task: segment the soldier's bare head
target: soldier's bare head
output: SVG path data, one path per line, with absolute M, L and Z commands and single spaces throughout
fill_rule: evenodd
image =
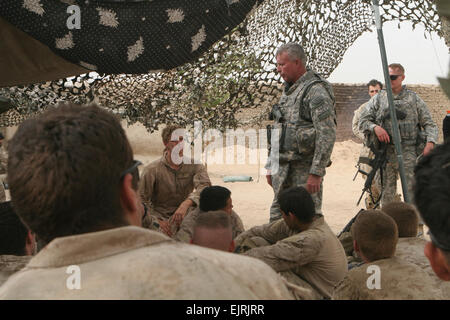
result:
M 28 227 L 41 239 L 46 243 L 57 237 L 87 233 L 141 222 L 136 215 L 141 213 L 136 206 L 140 202 L 136 191 L 138 175 L 134 166 L 132 150 L 124 131 L 116 117 L 94 105 L 90 106 L 81 106 L 72 104 L 50 109 L 39 117 L 23 121 L 9 144 L 8 178 L 13 206 L 17 213 Z
M 387 204 L 382 207 L 382 211 L 388 215 L 393 218 L 397 225 L 398 229 L 399 237 L 413 237 L 417 236 L 418 225 L 419 223 L 418 213 L 416 209 L 413 205 L 403 202 L 392 202 Z
M 200 212 L 195 224 L 191 241 L 192 244 L 214 249 L 231 252 L 234 252 L 234 243 L 232 235 L 232 229 L 230 215 L 226 212 L 222 210 L 216 211 Z
M 425 253 L 428 258 L 433 269 L 438 276 L 444 280 L 450 281 L 450 143 L 446 143 L 433 149 L 430 154 L 421 158 L 415 169 L 414 201 L 425 224 L 429 227 L 430 237 L 432 241 L 427 243 L 425 247 Z
M 294 187 L 283 190 L 278 197 L 278 201 L 283 218 L 288 226 L 293 229 L 302 229 L 306 225 L 310 224 L 313 220 L 315 215 L 315 208 L 313 200 L 311 196 L 304 187 Z
M 276 53 L 277 67 L 277 71 L 283 79 L 287 82 L 291 84 L 295 82 L 306 72 L 306 68 L 307 60 L 304 50 L 300 44 L 291 42 L 280 46 Z
M 380 92 L 383 87 L 383 84 L 379 81 L 375 79 L 373 79 L 369 81 L 367 85 L 369 95 L 372 97 L 378 93 L 379 92 Z
M 222 210 L 226 212 L 231 216 L 233 206 L 231 196 L 231 191 L 224 187 L 215 185 L 217 186 L 213 186 L 207 187 L 202 190 L 200 194 L 199 206 L 201 210 L 205 212 L 210 211 Z
M 396 246 L 398 241 L 398 231 L 396 223 L 390 216 L 379 210 L 365 210 L 358 215 L 351 229 L 352 236 L 354 240 L 354 245 L 355 251 L 359 253 L 362 259 L 366 262 L 371 262 L 392 257 L 395 253 Z
M 162 132 L 162 138 L 164 146 L 168 156 L 167 160 L 178 165 L 181 163 L 183 155 L 183 146 L 182 142 L 184 137 L 184 130 L 181 126 L 177 125 L 167 125 Z
M 182 136 L 175 136 L 174 133 L 177 129 L 182 129 L 182 127 L 178 125 L 167 125 L 162 131 L 161 135 L 164 145 L 165 145 L 171 141 L 180 141 L 180 138 L 182 138 Z
M 389 73 L 392 90 L 394 94 L 398 94 L 402 89 L 402 83 L 405 78 L 405 70 L 401 64 L 397 63 L 393 63 L 389 65 Z

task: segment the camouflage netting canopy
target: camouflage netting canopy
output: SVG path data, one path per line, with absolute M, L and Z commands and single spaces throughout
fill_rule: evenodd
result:
M 362 33 L 370 30 L 374 23 L 370 0 L 340 0 L 336 1 L 302 0 L 276 0 L 254 1 L 236 0 L 186 1 L 166 0 L 166 19 L 172 19 L 176 25 L 181 16 L 177 9 L 189 3 L 225 5 L 231 8 L 235 5 L 247 3 L 246 10 L 241 16 L 244 20 L 216 42 L 205 44 L 204 53 L 186 59 L 187 63 L 175 63 L 161 66 L 165 71 L 136 74 L 127 74 L 153 69 L 154 66 L 132 54 L 134 68 L 127 68 L 126 64 L 113 66 L 110 61 L 104 61 L 109 67 L 98 67 L 101 63 L 97 53 L 83 57 L 82 66 L 100 74 L 90 73 L 85 75 L 39 84 L 6 88 L 0 94 L 10 99 L 10 110 L 0 115 L 0 126 L 16 125 L 25 118 L 43 111 L 50 105 L 62 101 L 73 101 L 79 103 L 86 103 L 93 100 L 120 115 L 130 123 L 141 122 L 150 131 L 157 129 L 160 124 L 175 123 L 185 126 L 192 125 L 194 121 L 200 120 L 206 128 L 211 127 L 223 129 L 240 125 L 259 124 L 266 116 L 264 112 L 247 123 L 241 123 L 236 116 L 243 109 L 263 105 L 269 108 L 277 99 L 280 93 L 281 83 L 275 72 L 274 57 L 277 48 L 280 44 L 291 41 L 299 42 L 304 46 L 310 67 L 327 78 L 341 61 L 346 51 Z M 433 1 L 419 0 L 407 0 L 389 1 L 380 1 L 384 21 L 410 21 L 414 26 L 421 24 L 427 32 L 436 32 L 442 37 L 441 21 Z M 101 14 L 99 19 L 114 16 L 116 20 L 107 20 L 121 25 L 121 9 L 130 14 L 131 7 L 136 1 L 89 1 L 96 8 L 100 2 L 103 7 L 112 3 L 111 12 Z M 223 26 L 225 17 L 216 16 L 216 25 L 201 24 L 202 17 L 196 17 L 195 23 L 205 27 L 204 32 L 208 36 L 216 26 Z M 192 50 L 192 34 L 180 46 Z M 38 4 L 48 0 L 13 0 L 21 3 Z M 137 22 L 128 25 L 143 33 L 141 25 Z M 65 0 L 63 2 L 75 2 L 82 6 L 85 1 Z M 162 47 L 155 47 L 155 52 L 159 52 Z M 190 33 L 203 27 L 190 29 Z M 149 3 L 163 3 L 158 0 Z M 141 52 L 138 47 L 134 54 Z M 4 10 L 0 10 L 0 16 L 4 14 Z

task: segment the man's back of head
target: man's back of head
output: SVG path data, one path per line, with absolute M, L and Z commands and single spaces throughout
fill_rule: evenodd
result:
M 280 192 L 278 199 L 280 206 L 281 211 L 287 216 L 291 213 L 301 224 L 307 224 L 312 222 L 314 218 L 315 214 L 315 208 L 313 200 L 311 196 L 304 187 L 291 187 Z
M 425 252 L 435 273 L 442 279 L 450 282 L 450 143 L 446 143 L 436 147 L 429 155 L 422 157 L 415 169 L 414 199 L 420 214 L 425 223 L 429 228 L 430 237 L 432 241 L 426 244 L 425 248 Z
M 351 229 L 351 231 L 355 246 L 355 251 L 357 251 L 365 262 L 372 262 L 377 260 L 390 258 L 395 254 L 395 250 L 398 240 L 398 231 L 396 223 L 391 217 L 379 210 L 366 210 L 359 213 Z
M 123 215 L 120 198 L 121 186 L 124 171 L 133 164 L 133 154 L 125 133 L 118 120 L 111 114 L 95 106 L 64 105 L 57 108 L 53 108 L 37 118 L 28 120 L 21 124 L 9 145 L 8 178 L 12 201 L 17 214 L 43 241 L 48 243 L 55 238 L 103 230 L 128 224 Z M 133 178 L 133 188 L 138 187 Z
M 403 202 L 392 202 L 382 207 L 382 211 L 392 218 L 393 218 L 397 225 L 398 229 L 398 233 L 399 237 L 414 237 L 417 235 L 418 225 L 419 223 L 418 214 L 414 206 L 410 204 Z
M 200 212 L 195 224 L 191 243 L 194 244 L 205 247 L 219 250 L 233 252 L 234 250 L 234 243 L 232 235 L 232 228 L 229 214 L 221 210 L 216 211 Z
M 231 199 L 231 194 L 230 190 L 224 187 L 215 185 L 217 186 L 212 186 L 204 188 L 200 194 L 200 198 L 199 203 L 200 209 L 205 212 L 210 211 L 223 210 L 228 211 L 226 206 L 229 206 Z M 228 212 L 229 214 L 232 212 Z

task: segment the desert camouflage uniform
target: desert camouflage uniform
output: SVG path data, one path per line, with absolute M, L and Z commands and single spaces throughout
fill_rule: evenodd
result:
M 192 238 L 195 224 L 197 219 L 200 214 L 208 214 L 203 212 L 197 207 L 186 215 L 180 227 L 179 231 L 175 234 L 174 239 L 184 242 L 189 242 Z M 235 238 L 244 231 L 244 227 L 241 219 L 233 209 L 230 217 L 232 229 L 232 233 L 233 239 Z
M 402 120 L 398 120 L 405 173 L 409 197 L 412 202 L 412 186 L 414 174 L 413 170 L 416 163 L 417 156 L 423 151 L 423 146 L 418 147 L 423 134 L 426 138 L 426 142 L 431 142 L 436 143 L 438 138 L 438 129 L 431 116 L 429 111 L 424 102 L 418 95 L 403 86 L 402 90 L 398 95 L 394 95 L 394 104 L 396 109 L 405 113 L 406 117 Z M 388 133 L 391 137 L 391 144 L 388 145 L 387 154 L 387 163 L 386 168 L 383 173 L 383 185 L 382 206 L 383 206 L 393 201 L 396 194 L 397 187 L 398 165 L 395 149 L 392 139 L 393 135 L 392 130 L 391 118 L 385 119 L 389 111 L 387 92 L 383 90 L 369 100 L 367 107 L 363 111 L 359 123 L 359 129 L 364 132 L 366 131 L 373 132 L 376 125 L 382 126 Z
M 25 267 L 32 257 L 33 256 L 25 256 L 5 255 L 0 255 L 0 286 L 13 274 L 17 272 Z
M 367 106 L 367 102 L 362 104 L 358 109 L 354 111 L 354 116 L 352 120 L 352 129 L 355 136 L 359 138 L 363 142 L 363 146 L 360 153 L 360 157 L 365 157 L 372 160 L 374 158 L 374 154 L 366 144 L 365 137 L 364 133 L 358 129 L 358 125 L 363 109 Z M 380 176 L 378 171 L 375 176 L 372 183 L 371 188 L 372 198 L 368 193 L 365 200 L 366 205 L 366 209 L 370 209 L 374 208 L 374 202 L 377 202 L 381 194 L 381 185 Z M 362 163 L 358 165 L 363 172 L 369 173 L 372 169 L 368 164 Z M 364 179 L 366 179 L 366 175 L 362 175 Z
M 235 252 L 242 252 L 246 255 L 257 258 L 265 262 L 289 281 L 299 286 L 306 282 L 317 293 L 316 298 L 330 298 L 335 285 L 344 278 L 347 271 L 347 262 L 344 250 L 341 244 L 327 224 L 322 216 L 318 216 L 307 230 L 301 232 L 290 229 L 284 221 L 280 220 L 261 226 L 254 227 L 238 236 L 235 240 L 237 248 Z
M 330 159 L 336 136 L 336 118 L 334 106 L 334 95 L 330 84 L 313 71 L 309 70 L 290 87 L 287 83 L 279 102 L 280 110 L 283 115 L 284 123 L 275 123 L 274 128 L 281 129 L 284 125 L 286 129 L 284 141 L 280 141 L 279 159 L 272 146 L 266 167 L 272 171 L 272 185 L 274 192 L 274 199 L 270 211 L 270 222 L 282 218 L 277 198 L 280 191 L 290 187 L 299 186 L 306 186 L 307 178 L 311 174 L 323 177 L 325 173 L 325 169 L 330 163 Z M 319 192 L 312 194 L 316 209 L 316 213 L 321 213 L 323 178 Z M 276 171 L 276 164 L 280 165 Z M 317 82 L 310 86 L 311 82 Z M 283 135 L 280 132 L 280 140 Z
M 145 168 L 140 181 L 139 190 L 141 198 L 149 210 L 148 214 L 148 218 L 144 219 L 143 226 L 151 229 L 155 229 L 155 220 L 153 217 L 163 220 L 169 219 L 184 200 L 191 199 L 198 207 L 200 193 L 204 188 L 212 185 L 205 167 L 199 164 L 182 164 L 178 170 L 171 169 L 164 154 L 162 158 L 151 163 Z
M 333 299 L 338 300 L 393 300 L 442 299 L 442 294 L 440 289 L 434 287 L 433 282 L 426 272 L 416 265 L 394 257 L 394 258 L 378 260 L 352 269 L 348 273 L 344 280 L 337 286 L 333 294 Z M 374 284 L 372 280 L 376 273 L 367 267 L 372 266 L 379 266 L 380 284 L 380 288 L 369 288 L 368 284 Z
M 432 268 L 428 259 L 424 254 L 425 245 L 427 241 L 425 239 L 417 237 L 403 237 L 398 239 L 395 256 L 403 260 L 414 264 L 418 266 L 428 274 L 432 280 L 436 288 L 440 288 L 442 292 L 444 299 L 449 300 L 450 298 L 450 281 L 443 281 L 437 277 Z
M 254 300 L 293 299 L 299 295 L 293 293 L 293 286 L 288 288 L 283 279 L 267 265 L 259 260 L 230 253 L 177 242 L 162 234 L 134 226 L 124 227 L 57 238 L 50 242 L 45 249 L 32 258 L 25 268 L 9 278 L 0 289 L 0 300 L 19 299 L 104 299 L 121 300 L 126 299 L 149 300 Z M 81 290 L 69 290 L 67 286 L 69 275 L 67 271 L 70 265 L 79 266 Z

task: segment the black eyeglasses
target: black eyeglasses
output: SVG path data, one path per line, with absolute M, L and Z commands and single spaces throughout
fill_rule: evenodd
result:
M 390 77 L 389 75 L 390 79 L 394 81 L 395 80 L 402 75 L 390 75 Z
M 129 168 L 122 172 L 120 179 L 122 179 L 124 178 L 126 174 L 132 174 L 134 180 L 135 178 L 137 182 L 138 180 L 139 182 L 139 175 L 138 166 L 143 164 L 138 160 L 133 160 L 133 165 Z

